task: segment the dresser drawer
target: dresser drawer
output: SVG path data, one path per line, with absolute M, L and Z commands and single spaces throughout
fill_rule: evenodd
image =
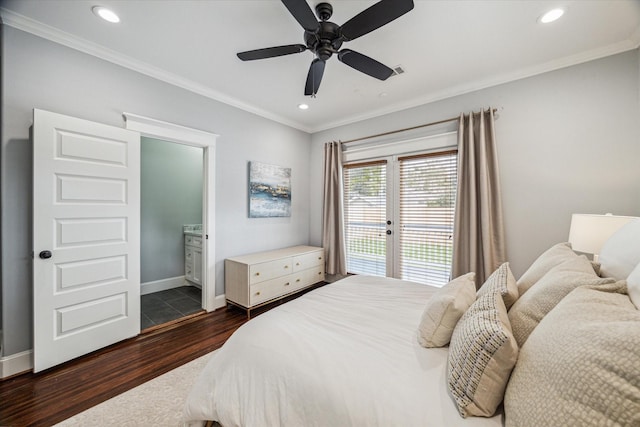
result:
M 292 273 L 292 258 L 284 258 L 278 260 L 251 265 L 249 267 L 249 283 L 251 285 L 275 278 L 290 274 Z
M 249 305 L 253 306 L 288 293 L 294 290 L 291 276 L 286 276 L 259 283 L 251 286 L 249 290 Z
M 296 256 L 293 257 L 293 271 L 295 272 L 305 270 L 311 268 L 315 266 L 324 265 L 324 251 L 318 251 L 310 253 Z
M 324 280 L 324 266 L 315 266 L 317 267 L 298 272 L 292 275 L 291 284 L 294 290 L 301 289 L 319 282 Z

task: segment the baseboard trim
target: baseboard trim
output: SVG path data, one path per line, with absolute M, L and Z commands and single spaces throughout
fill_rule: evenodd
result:
M 214 305 L 214 310 L 225 307 L 226 305 L 226 299 L 225 294 L 221 294 L 223 295 L 219 295 L 215 296 Z
M 144 295 L 161 291 L 180 287 L 188 285 L 185 276 L 177 276 L 179 277 L 168 278 L 150 282 L 146 282 L 141 284 L 141 295 Z
M 29 371 L 33 369 L 33 350 L 26 351 L 0 358 L 0 379 L 4 379 Z M 141 284 L 141 293 L 142 295 L 159 291 L 183 286 L 187 284 L 184 276 L 150 282 Z M 215 296 L 214 305 L 214 310 L 225 307 L 226 303 L 225 294 Z
M 33 351 L 31 350 L 26 351 L 0 358 L 0 378 L 3 379 L 14 376 L 33 369 Z

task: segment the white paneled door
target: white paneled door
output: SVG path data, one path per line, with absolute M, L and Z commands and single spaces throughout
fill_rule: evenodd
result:
M 140 136 L 137 132 L 40 110 L 34 110 L 33 147 L 33 227 L 34 371 L 37 372 L 138 334 L 140 330 L 140 241 Z

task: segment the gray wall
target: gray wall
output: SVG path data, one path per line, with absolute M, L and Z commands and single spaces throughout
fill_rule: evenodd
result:
M 224 293 L 224 259 L 230 256 L 300 244 L 309 244 L 309 183 L 310 135 L 305 133 L 153 79 L 138 73 L 4 25 L 3 55 L 1 176 L 2 230 L 2 303 L 3 355 L 9 355 L 30 349 L 32 332 L 31 289 L 31 167 L 32 147 L 28 137 L 34 107 L 120 127 L 124 126 L 122 112 L 129 112 L 219 134 L 216 150 L 216 228 L 215 244 L 216 266 L 216 294 Z M 260 161 L 292 168 L 292 213 L 291 218 L 249 219 L 247 205 L 247 161 Z
M 491 106 L 500 108 L 496 129 L 504 207 L 508 259 L 517 278 L 524 271 L 537 255 L 556 242 L 567 241 L 571 213 L 612 213 L 622 215 L 640 215 L 640 158 L 639 51 L 635 50 L 625 53 L 428 104 L 404 111 L 317 133 L 312 136 L 311 192 L 311 244 L 321 244 L 322 147 L 324 142 L 331 140 L 345 140 L 430 122 Z
M 176 277 L 184 275 L 184 245 L 183 224 L 202 224 L 203 158 L 203 149 L 150 138 L 142 137 L 141 142 L 141 260 L 141 283 Z
M 638 50 L 417 107 L 409 110 L 310 135 L 189 92 L 7 26 L 2 43 L 2 145 L 0 153 L 2 252 L 2 302 L 3 356 L 31 348 L 31 145 L 28 137 L 33 107 L 123 127 L 122 112 L 126 111 L 219 134 L 216 150 L 216 294 L 224 293 L 223 259 L 230 256 L 298 244 L 321 244 L 322 144 L 327 140 L 353 138 L 437 120 L 489 106 L 502 107 L 497 127 L 509 259 L 517 276 L 538 254 L 553 243 L 567 239 L 571 212 L 613 212 L 617 214 L 640 215 L 640 168 L 635 167 L 640 156 L 640 57 Z M 288 218 L 249 219 L 247 215 L 247 161 L 258 161 L 292 167 L 292 216 Z

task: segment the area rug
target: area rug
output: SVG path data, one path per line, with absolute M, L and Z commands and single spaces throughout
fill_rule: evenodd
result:
M 61 427 L 80 426 L 158 426 L 175 427 L 183 425 L 182 411 L 187 396 L 198 374 L 204 367 L 214 352 L 212 352 L 177 368 L 72 417 L 56 425 Z

